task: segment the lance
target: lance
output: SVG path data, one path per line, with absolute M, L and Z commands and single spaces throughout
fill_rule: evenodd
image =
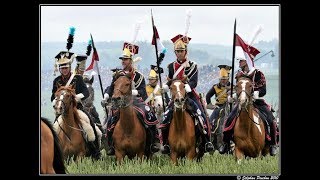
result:
M 157 72 L 159 76 L 160 88 L 161 90 L 162 88 L 162 84 L 161 75 L 160 64 L 162 61 L 164 57 L 164 53 L 161 53 L 160 55 L 160 59 L 158 55 L 158 50 L 156 38 L 156 28 L 154 24 L 153 14 L 152 13 L 152 8 L 151 10 L 151 17 L 152 21 L 153 35 L 153 40 L 155 43 L 156 58 L 157 62 L 157 66 L 158 72 Z M 165 105 L 164 101 L 163 92 L 161 92 L 161 96 L 163 105 L 163 112 L 165 112 L 165 108 L 164 105 Z
M 98 63 L 96 59 L 94 59 L 94 60 L 96 67 L 98 75 L 100 87 L 102 95 L 103 100 L 104 98 L 104 96 L 102 83 L 100 74 L 99 69 Z M 94 44 L 93 38 L 91 33 L 90 33 L 92 45 L 93 51 L 93 56 L 95 56 L 95 58 L 98 58 L 97 55 L 98 57 L 98 54 Z M 104 105 L 105 111 L 107 113 L 108 113 L 107 110 L 106 105 Z
M 230 95 L 232 98 L 233 90 L 233 83 L 234 77 L 233 79 L 234 73 L 234 66 L 235 56 L 235 52 L 236 36 L 236 20 L 235 18 L 234 27 L 233 42 L 233 46 L 232 61 L 232 65 L 231 70 L 232 68 L 231 77 L 231 89 L 230 93 L 231 91 Z M 232 103 L 230 103 L 230 110 L 232 110 Z

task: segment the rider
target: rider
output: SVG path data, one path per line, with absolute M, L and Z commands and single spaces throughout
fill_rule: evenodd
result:
M 169 86 L 172 79 L 179 79 L 181 80 L 186 79 L 185 89 L 188 97 L 188 101 L 192 107 L 191 114 L 194 117 L 198 118 L 200 124 L 202 124 L 201 134 L 203 135 L 205 142 L 205 151 L 211 151 L 214 149 L 213 145 L 210 141 L 210 132 L 208 132 L 207 117 L 204 111 L 203 106 L 200 102 L 199 96 L 195 89 L 197 85 L 198 81 L 198 73 L 197 64 L 193 61 L 189 60 L 187 56 L 187 46 L 191 38 L 180 34 L 171 39 L 174 44 L 174 49 L 177 59 L 173 62 L 168 65 L 168 81 L 167 85 Z M 162 131 L 163 145 L 164 148 L 162 154 L 170 154 L 170 149 L 168 145 L 168 136 L 169 130 L 168 126 L 172 118 L 173 112 L 173 104 L 172 99 L 168 106 L 166 111 L 164 120 L 161 124 L 160 127 Z M 163 89 L 168 89 L 167 87 Z
M 87 112 L 83 110 L 83 107 L 81 103 L 81 100 L 86 99 L 89 95 L 88 89 L 87 88 L 83 80 L 82 76 L 78 75 L 79 74 L 74 75 L 71 71 L 71 65 L 76 55 L 74 53 L 65 51 L 62 51 L 55 57 L 60 70 L 61 75 L 55 78 L 53 82 L 53 85 L 51 99 L 51 100 L 54 105 L 56 100 L 55 98 L 55 94 L 58 88 L 58 85 L 62 86 L 66 85 L 70 78 L 72 78 L 70 85 L 75 85 L 75 90 L 76 96 L 75 98 L 77 102 L 77 109 L 81 110 L 82 111 L 89 117 Z M 94 142 L 88 142 L 88 147 L 91 153 L 94 158 L 99 159 L 101 155 L 99 148 L 99 145 L 96 130 L 94 124 L 90 118 L 90 123 L 95 133 L 95 137 L 96 137 Z
M 211 116 L 210 117 L 210 121 L 212 124 L 212 129 L 213 131 L 216 127 L 216 121 L 219 115 L 220 110 L 222 109 L 225 104 L 226 104 L 228 95 L 227 93 L 230 89 L 229 74 L 231 67 L 227 65 L 219 65 L 218 67 L 220 68 L 219 77 L 219 83 L 213 85 L 210 89 L 206 95 L 207 109 L 213 109 L 213 112 Z M 211 101 L 211 97 L 215 95 L 216 96 L 215 99 L 215 105 L 213 105 Z
M 134 68 L 133 63 L 134 60 L 132 59 L 134 54 L 138 54 L 138 46 L 125 42 L 123 48 L 123 53 L 121 57 L 118 58 L 122 60 L 122 65 L 123 69 L 121 71 L 125 73 L 132 72 L 133 74 L 132 79 L 133 83 L 132 90 L 132 95 L 137 97 L 136 98 L 133 105 L 137 106 L 144 111 L 146 115 L 148 120 L 143 120 L 148 122 L 148 128 L 152 134 L 152 145 L 151 147 L 154 151 L 157 147 L 153 143 L 159 139 L 158 134 L 156 128 L 156 124 L 159 122 L 153 112 L 151 112 L 149 106 L 143 102 L 147 99 L 146 87 L 145 80 L 143 74 L 139 72 Z M 107 121 L 107 134 L 109 149 L 106 155 L 115 155 L 115 149 L 114 151 L 112 136 L 116 122 L 119 120 L 119 110 L 115 110 L 112 114 Z M 104 98 L 100 104 L 104 107 L 109 97 L 112 97 L 114 88 L 114 82 L 117 80 L 113 77 L 111 84 L 104 92 Z M 143 104 L 143 108 L 139 107 Z
M 150 106 L 152 106 L 154 105 L 153 101 L 155 96 L 161 96 L 161 90 L 158 88 L 157 87 L 158 91 L 154 92 L 158 84 L 159 79 L 158 70 L 157 66 L 153 65 L 151 65 L 151 69 L 149 73 L 148 80 L 149 80 L 147 85 L 146 88 L 147 96 L 148 96 L 147 100 Z M 165 99 L 164 99 L 166 104 L 168 104 L 169 100 L 169 97 L 167 93 L 164 93 Z M 163 70 L 160 66 L 160 73 L 163 73 Z M 167 89 L 166 91 L 168 91 Z M 149 100 L 151 101 L 148 101 Z
M 272 156 L 276 155 L 277 151 L 276 147 L 277 143 L 277 126 L 275 118 L 272 113 L 269 105 L 265 101 L 262 97 L 266 95 L 266 80 L 264 74 L 260 70 L 253 67 L 250 70 L 245 58 L 240 58 L 240 57 L 236 59 L 239 60 L 239 67 L 241 68 L 236 75 L 236 79 L 242 76 L 247 76 L 251 77 L 254 85 L 254 91 L 253 96 L 254 100 L 253 105 L 257 108 L 264 114 L 266 115 L 266 120 L 270 128 L 271 141 L 270 142 L 270 155 Z M 232 139 L 233 132 L 232 128 L 227 128 L 231 123 L 235 117 L 238 113 L 238 105 L 236 104 L 226 120 L 225 124 L 224 133 L 223 139 L 224 143 L 219 150 L 220 153 L 223 154 L 227 152 L 229 148 L 230 144 L 230 140 Z M 231 102 L 234 100 L 229 96 L 227 101 Z

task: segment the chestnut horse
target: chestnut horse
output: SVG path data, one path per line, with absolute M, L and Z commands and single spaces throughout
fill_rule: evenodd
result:
M 73 160 L 76 161 L 81 157 L 83 157 L 87 154 L 85 140 L 83 136 L 83 130 L 81 126 L 79 113 L 78 115 L 77 103 L 75 99 L 75 90 L 71 87 L 60 86 L 55 94 L 56 100 L 54 107 L 56 113 L 60 115 L 58 119 L 55 124 L 56 131 L 60 139 L 62 149 L 65 159 L 69 160 L 73 155 Z
M 63 155 L 60 147 L 60 143 L 58 137 L 53 129 L 53 128 L 48 119 L 41 117 L 41 164 L 40 173 L 43 174 L 66 174 L 66 168 L 64 164 Z
M 268 151 L 269 147 L 265 143 L 265 127 L 263 121 L 259 115 L 259 113 L 255 109 L 253 105 L 253 100 L 252 96 L 253 90 L 253 84 L 251 79 L 247 77 L 242 77 L 238 79 L 236 87 L 239 103 L 238 107 L 240 112 L 239 116 L 237 117 L 234 129 L 235 156 L 238 162 L 246 156 L 251 157 L 256 157 L 261 154 L 265 156 Z
M 112 136 L 114 144 L 115 152 L 116 159 L 118 163 L 121 163 L 126 154 L 130 160 L 136 156 L 142 159 L 144 155 L 148 157 L 150 156 L 150 151 L 147 147 L 147 133 L 142 123 L 139 119 L 133 107 L 132 87 L 132 83 L 131 79 L 132 73 L 123 74 L 123 72 L 117 73 L 115 76 L 117 78 L 114 83 L 114 90 L 113 95 L 111 100 L 114 107 L 119 108 L 120 117 L 114 128 L 114 132 Z
M 196 151 L 196 140 L 195 121 L 186 110 L 187 106 L 186 101 L 186 93 L 183 81 L 177 79 L 172 81 L 170 86 L 170 90 L 174 106 L 173 117 L 169 129 L 168 141 L 171 149 L 170 157 L 173 163 L 176 165 L 178 164 L 178 158 L 185 157 L 190 160 L 193 160 L 196 156 L 198 160 L 203 156 L 204 152 L 203 148 L 200 145 L 198 154 Z

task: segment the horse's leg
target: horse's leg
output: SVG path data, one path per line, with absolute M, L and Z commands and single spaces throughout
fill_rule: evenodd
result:
M 115 156 L 118 164 L 121 164 L 125 155 L 124 151 L 116 150 L 115 151 Z
M 192 160 L 195 158 L 196 154 L 196 152 L 195 147 L 192 147 L 186 154 L 187 159 Z
M 269 150 L 270 146 L 266 144 L 262 150 L 261 154 L 263 155 L 261 156 L 266 156 L 269 152 Z
M 177 158 L 177 153 L 172 151 L 170 155 L 170 157 L 174 165 L 178 165 L 177 159 L 178 157 Z
M 238 147 L 239 146 L 235 146 L 235 153 L 236 159 L 238 164 L 240 164 L 242 159 L 244 158 L 244 154 L 243 153 Z

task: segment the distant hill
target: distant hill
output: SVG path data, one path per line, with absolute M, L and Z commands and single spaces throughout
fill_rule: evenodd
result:
M 227 64 L 231 65 L 232 51 L 232 47 L 228 46 L 205 44 L 194 44 L 190 43 L 189 48 L 189 59 L 196 61 L 199 66 L 210 64 L 214 66 L 221 64 Z M 122 53 L 123 41 L 113 41 L 109 42 L 94 42 L 100 58 L 99 65 L 101 66 L 114 68 L 120 66 L 120 62 L 119 57 Z M 41 69 L 45 71 L 53 70 L 54 58 L 60 50 L 66 50 L 66 42 L 41 42 Z M 267 42 L 265 41 L 261 41 L 253 45 L 262 52 L 255 57 L 258 58 L 272 49 L 276 55 L 273 58 L 269 55 L 262 58 L 254 64 L 259 67 L 263 63 L 273 63 L 272 68 L 279 68 L 279 41 L 275 39 Z M 143 68 L 149 68 L 151 64 L 155 64 L 156 60 L 154 46 L 149 42 L 140 42 L 135 43 L 139 46 L 139 52 L 138 56 L 142 57 L 142 61 L 139 62 L 139 66 Z M 173 45 L 171 41 L 163 41 L 164 46 L 169 49 L 161 66 L 166 68 L 167 64 L 173 61 L 175 57 L 173 50 Z M 75 42 L 72 47 L 71 51 L 77 54 L 85 54 L 87 43 L 83 42 Z M 91 60 L 91 55 L 87 61 L 87 67 Z

